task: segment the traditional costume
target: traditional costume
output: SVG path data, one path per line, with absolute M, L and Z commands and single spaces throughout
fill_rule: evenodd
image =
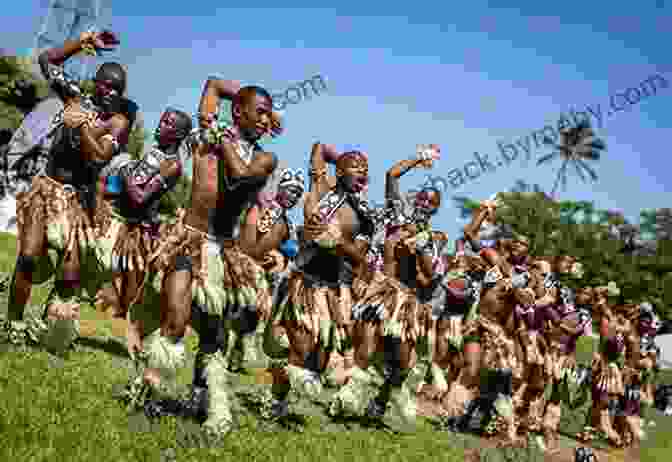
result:
M 229 431 L 233 423 L 230 391 L 228 381 L 229 358 L 227 354 L 241 336 L 253 339 L 256 323 L 257 308 L 263 293 L 268 287 L 263 270 L 249 256 L 242 252 L 238 240 L 241 224 L 245 219 L 245 213 L 254 202 L 259 191 L 266 184 L 266 179 L 233 179 L 223 174 L 225 169 L 220 160 L 220 180 L 219 191 L 226 194 L 226 206 L 212 210 L 208 233 L 201 231 L 185 223 L 185 212 L 181 210 L 176 219 L 162 230 L 162 237 L 150 259 L 159 273 L 165 275 L 175 271 L 188 270 L 192 271 L 192 325 L 199 335 L 199 352 L 196 359 L 194 380 L 195 394 L 207 393 L 207 418 L 204 423 L 204 427 L 215 434 L 220 435 Z M 261 149 L 259 145 L 238 138 L 236 144 L 238 155 L 248 165 Z M 192 142 L 199 143 L 206 138 L 219 136 L 219 128 L 214 128 L 204 131 L 197 131 Z M 156 332 L 152 337 L 157 343 L 168 344 L 173 343 Z M 171 366 L 177 362 L 162 361 Z M 172 356 L 179 357 L 179 352 L 175 350 Z
M 82 94 L 77 84 L 66 79 L 61 66 L 45 64 L 43 71 L 51 87 L 63 100 L 78 96 L 78 105 L 59 106 L 55 100 L 51 100 L 49 110 L 52 114 L 46 127 L 42 127 L 28 143 L 40 152 L 49 151 L 49 159 L 42 173 L 33 178 L 30 190 L 17 194 L 17 225 L 20 232 L 25 232 L 27 224 L 37 222 L 44 224 L 47 247 L 57 251 L 61 263 L 78 256 L 80 272 L 86 272 L 87 265 L 96 265 L 94 252 L 97 227 L 101 225 L 105 215 L 96 204 L 96 188 L 99 174 L 106 162 L 89 161 L 84 163 L 81 159 L 81 137 L 78 129 L 69 128 L 63 123 L 69 119 L 82 120 L 91 127 L 106 124 L 112 114 L 106 112 L 95 104 L 92 99 Z M 62 274 L 57 276 L 56 286 L 47 300 L 45 314 L 42 319 L 36 319 L 29 329 L 33 338 L 49 337 L 49 347 L 55 349 L 66 348 L 78 335 L 79 325 L 77 313 L 72 307 L 78 305 L 83 289 L 80 283 L 85 283 L 90 296 L 94 295 L 99 284 L 91 278 L 81 281 L 79 274 Z M 112 142 L 115 156 L 128 140 L 128 129 L 116 136 L 109 134 L 102 136 Z M 130 112 L 127 116 L 131 124 L 137 109 L 129 100 L 123 100 Z M 17 271 L 24 266 L 35 266 L 24 262 L 31 259 L 20 254 L 17 260 Z M 50 310 L 64 314 L 65 318 L 53 319 L 45 315 Z M 57 341 L 51 333 L 52 328 L 62 333 L 62 341 Z M 17 138 L 26 141 L 28 134 L 24 129 Z
M 327 235 L 319 236 L 313 241 L 305 242 L 297 257 L 295 270 L 290 274 L 285 290 L 281 291 L 280 298 L 273 315 L 273 321 L 292 329 L 291 322 L 297 322 L 310 334 L 320 350 L 344 352 L 352 347 L 345 328 L 351 323 L 353 270 L 349 259 L 336 255 L 332 250 L 339 236 L 331 235 L 327 231 Z M 334 216 L 340 207 L 350 206 L 357 215 L 355 239 L 370 242 L 373 232 L 368 203 L 361 195 L 334 189 L 324 194 L 319 201 L 315 210 L 309 212 L 314 220 L 337 227 Z M 321 393 L 321 382 L 317 357 L 307 358 L 304 369 L 289 363 L 287 370 L 290 380 L 291 387 L 299 392 L 314 398 Z
M 271 231 L 277 224 L 284 224 L 288 230 L 288 235 L 278 248 L 269 250 L 257 263 L 264 272 L 269 288 L 261 293 L 261 297 L 258 308 L 259 314 L 259 325 L 256 332 L 263 338 L 259 353 L 263 352 L 273 359 L 286 359 L 288 350 L 289 342 L 286 334 L 277 340 L 272 333 L 274 324 L 271 320 L 272 309 L 280 291 L 281 286 L 286 283 L 291 272 L 289 267 L 297 256 L 299 249 L 299 244 L 296 225 L 290 219 L 288 211 L 296 205 L 303 195 L 305 189 L 303 172 L 299 170 L 284 169 L 280 174 L 277 189 L 287 195 L 288 203 L 279 204 L 275 199 L 262 206 L 262 211 L 257 223 L 257 231 L 262 237 Z M 243 363 L 247 358 L 243 357 Z

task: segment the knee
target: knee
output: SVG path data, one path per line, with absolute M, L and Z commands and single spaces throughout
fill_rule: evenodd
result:
M 171 304 L 169 303 L 167 307 L 166 314 L 163 318 L 161 328 L 163 335 L 174 337 L 182 337 L 186 334 L 186 329 L 189 318 L 187 311 L 183 305 L 178 303 Z

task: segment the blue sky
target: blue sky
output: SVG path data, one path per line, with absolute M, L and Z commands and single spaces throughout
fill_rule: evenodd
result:
M 417 143 L 438 143 L 444 154 L 431 173 L 441 175 L 473 158 L 474 151 L 496 158 L 498 141 L 510 143 L 549 123 L 556 125 L 559 116 L 571 109 L 586 110 L 586 105 L 607 107 L 610 95 L 637 85 L 652 74 L 662 74 L 672 85 L 672 67 L 664 39 L 672 28 L 672 10 L 662 1 L 647 1 L 615 7 L 612 2 L 516 2 L 517 6 L 475 0 L 451 9 L 446 2 L 426 2 L 421 9 L 401 3 L 379 7 L 343 0 L 335 7 L 315 8 L 295 2 L 283 2 L 284 8 L 260 0 L 251 10 L 232 2 L 173 2 L 112 0 L 112 18 L 107 21 L 120 35 L 123 44 L 113 56 L 129 67 L 129 94 L 142 106 L 148 128 L 154 127 L 163 108 L 170 105 L 195 112 L 204 79 L 211 74 L 267 86 L 272 91 L 282 91 L 290 84 L 320 73 L 327 81 L 328 93 L 286 108 L 286 136 L 272 144 L 274 151 L 292 167 L 304 167 L 313 141 L 363 148 L 370 154 L 371 198 L 382 199 L 385 172 L 396 160 L 412 156 Z M 634 220 L 642 207 L 669 207 L 672 201 L 672 164 L 667 147 L 672 136 L 672 86 L 626 111 L 608 117 L 598 131 L 610 148 L 596 168 L 600 178 L 596 184 L 584 184 L 573 175 L 562 198 L 594 201 L 600 208 L 620 208 Z M 544 153 L 539 148 L 528 163 L 518 160 L 448 193 L 483 198 L 510 188 L 518 178 L 551 188 L 558 164 L 538 168 L 534 160 Z M 21 50 L 32 47 L 47 1 L 26 0 L 3 5 L 3 26 L 0 37 L 3 48 Z M 454 207 L 447 201 L 434 223 L 454 237 L 462 224 Z M 422 181 L 425 171 L 404 177 L 402 185 L 410 189 Z

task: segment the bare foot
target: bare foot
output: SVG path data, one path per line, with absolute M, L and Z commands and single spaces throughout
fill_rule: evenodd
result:
M 156 388 L 160 385 L 160 374 L 156 369 L 148 368 L 144 370 L 143 379 L 147 384 Z
M 80 308 L 79 304 L 73 303 L 59 303 L 61 304 L 54 303 L 49 306 L 47 312 L 47 318 L 51 320 L 76 320 L 80 318 Z

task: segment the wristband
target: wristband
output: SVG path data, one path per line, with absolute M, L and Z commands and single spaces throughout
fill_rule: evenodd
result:
M 106 179 L 106 189 L 108 193 L 117 194 L 121 193 L 122 185 L 122 179 L 120 175 L 109 175 Z

